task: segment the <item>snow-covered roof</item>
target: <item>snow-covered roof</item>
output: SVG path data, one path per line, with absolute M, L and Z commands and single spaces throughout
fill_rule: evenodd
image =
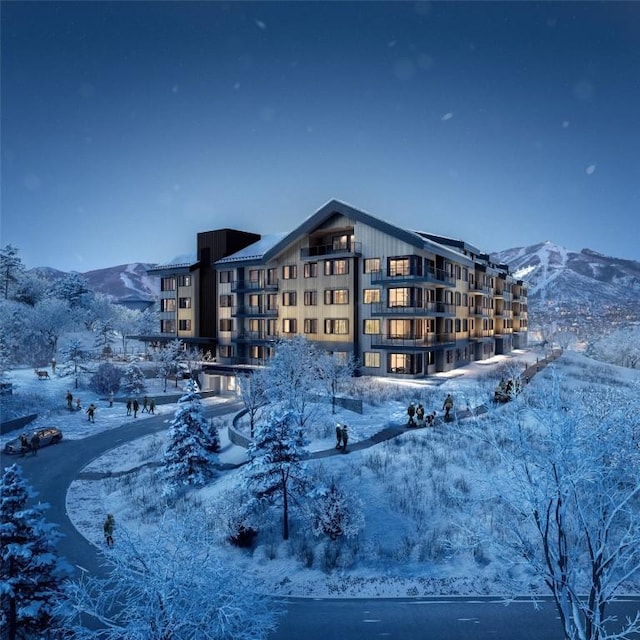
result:
M 284 233 L 263 235 L 261 239 L 254 243 L 229 256 L 223 258 L 215 262 L 216 265 L 245 260 L 261 259 L 265 253 L 284 238 L 288 234 Z

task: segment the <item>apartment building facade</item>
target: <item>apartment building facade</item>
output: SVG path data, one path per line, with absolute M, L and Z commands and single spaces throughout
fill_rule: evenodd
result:
M 191 343 L 215 353 L 217 336 L 217 276 L 212 264 L 217 260 L 235 253 L 260 239 L 260 235 L 232 229 L 221 229 L 198 233 L 196 258 L 191 261 L 155 266 L 147 270 L 147 274 L 160 279 L 159 317 L 160 321 L 159 333 L 145 338 L 161 342 L 178 339 L 186 343 Z
M 263 240 L 216 261 L 213 266 L 217 274 L 217 361 L 223 365 L 262 365 L 272 355 L 276 340 L 302 335 L 329 351 L 357 358 L 362 374 L 416 378 L 449 370 L 527 345 L 527 291 L 525 283 L 512 277 L 507 265 L 491 263 L 489 256 L 464 241 L 445 238 L 423 232 L 405 230 L 338 201 L 330 201 L 289 234 L 270 243 Z

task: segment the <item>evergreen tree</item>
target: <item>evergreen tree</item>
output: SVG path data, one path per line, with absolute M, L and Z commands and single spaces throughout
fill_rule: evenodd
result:
M 144 374 L 140 366 L 134 363 L 130 363 L 126 368 L 124 375 L 124 379 L 122 386 L 128 393 L 138 395 L 145 391 L 145 379 Z
M 102 363 L 98 368 L 95 374 L 91 377 L 90 388 L 101 394 L 109 394 L 112 390 L 115 394 L 119 390 L 122 373 L 121 369 L 110 363 Z
M 9 298 L 10 287 L 17 282 L 18 276 L 25 270 L 21 260 L 18 255 L 18 249 L 9 244 L 0 249 L 0 280 L 3 296 L 5 300 Z
M 55 547 L 61 535 L 55 529 L 55 525 L 46 522 L 43 513 L 49 505 L 39 504 L 28 508 L 27 503 L 35 494 L 23 477 L 21 468 L 15 464 L 5 469 L 0 490 L 0 627 L 6 630 L 7 640 L 29 637 L 56 627 L 54 610 L 59 606 L 62 598 L 60 591 L 62 581 L 71 573 L 67 563 L 56 555 Z
M 318 489 L 311 497 L 310 507 L 312 523 L 312 529 L 315 535 L 325 535 L 334 541 L 343 536 L 348 538 L 357 536 L 364 527 L 364 520 L 362 502 L 353 492 L 347 493 L 333 478 L 329 486 Z
M 203 486 L 214 474 L 214 468 L 218 457 L 210 451 L 209 425 L 204 413 L 195 381 L 189 380 L 186 386 L 186 391 L 179 401 L 177 409 L 169 431 L 168 443 L 164 453 L 163 462 L 160 472 L 165 481 L 164 495 L 174 495 L 187 486 Z
M 248 450 L 250 461 L 247 471 L 249 483 L 259 500 L 282 505 L 282 539 L 287 540 L 289 536 L 289 516 L 291 499 L 305 491 L 308 483 L 306 469 L 302 461 L 309 457 L 305 447 L 308 443 L 303 434 L 302 428 L 290 413 L 282 415 L 272 414 L 266 421 L 256 427 L 255 439 Z

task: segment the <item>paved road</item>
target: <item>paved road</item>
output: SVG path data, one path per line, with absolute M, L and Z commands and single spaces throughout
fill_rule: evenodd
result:
M 270 640 L 372 640 L 376 639 L 419 640 L 564 640 L 554 604 L 548 599 L 543 599 L 537 611 L 530 600 L 514 601 L 507 606 L 496 598 L 440 598 L 424 599 L 346 599 L 342 600 L 290 598 L 286 600 L 287 614 L 282 619 L 278 629 L 269 636 Z M 612 603 L 608 612 L 622 617 L 633 616 L 640 607 L 640 598 Z
M 58 524 L 61 532 L 65 535 L 58 545 L 59 552 L 76 566 L 94 573 L 100 573 L 99 558 L 95 548 L 73 527 L 66 510 L 66 497 L 67 489 L 83 468 L 106 451 L 138 438 L 167 428 L 167 422 L 172 419 L 172 415 L 160 415 L 155 417 L 128 422 L 120 427 L 99 433 L 91 437 L 78 440 L 63 440 L 60 444 L 42 448 L 35 457 L 29 456 L 14 459 L 22 466 L 25 476 L 39 494 L 37 499 L 50 505 L 50 509 L 46 513 L 47 520 Z M 205 407 L 206 415 L 211 417 L 239 411 L 242 406 L 236 402 L 227 402 Z M 8 463 L 3 456 L 3 465 Z

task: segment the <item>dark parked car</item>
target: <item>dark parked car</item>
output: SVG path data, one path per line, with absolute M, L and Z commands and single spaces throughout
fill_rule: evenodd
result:
M 27 442 L 30 443 L 33 436 L 37 434 L 39 438 L 39 446 L 42 447 L 51 444 L 55 444 L 61 441 L 63 437 L 62 431 L 55 427 L 48 427 L 25 433 L 27 436 Z M 21 438 L 19 437 L 8 442 L 5 446 L 4 452 L 7 454 L 13 455 L 22 453 Z

